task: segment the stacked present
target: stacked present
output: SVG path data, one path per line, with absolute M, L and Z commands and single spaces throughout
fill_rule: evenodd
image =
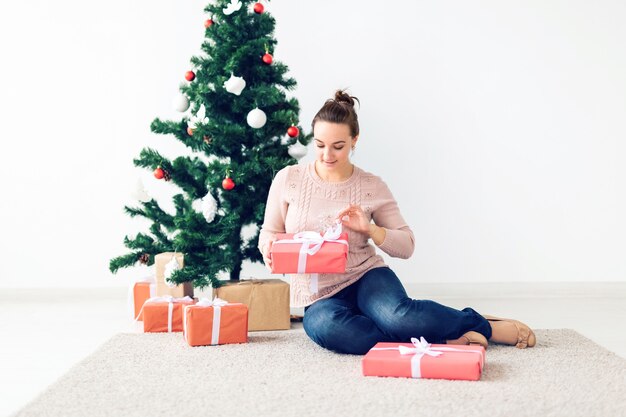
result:
M 135 321 L 143 321 L 144 332 L 184 332 L 185 339 L 192 346 L 232 343 L 245 343 L 247 339 L 248 318 L 247 307 L 241 304 L 229 303 L 222 300 L 216 300 L 212 301 L 204 299 L 199 302 L 193 298 L 193 288 L 190 282 L 179 284 L 172 283 L 169 279 L 175 271 L 184 268 L 184 254 L 174 252 L 167 252 L 155 255 L 155 277 L 149 277 L 133 283 L 132 290 L 132 296 L 134 316 Z
M 412 343 L 378 343 L 362 358 L 362 367 L 363 375 L 370 376 L 420 378 L 448 379 L 453 380 L 479 380 L 485 363 L 485 349 L 481 346 L 445 345 L 429 344 L 423 337 L 419 340 L 412 338 Z
M 134 316 L 135 321 L 139 321 L 143 320 L 141 312 L 143 305 L 149 298 L 160 296 L 170 296 L 178 298 L 186 297 L 193 297 L 193 287 L 191 283 L 176 284 L 169 281 L 169 278 L 175 270 L 180 269 L 184 266 L 184 257 L 183 253 L 168 252 L 155 255 L 155 276 L 146 277 L 133 283 L 132 290 L 132 297 Z
M 328 229 L 323 235 L 317 232 L 307 231 L 294 234 L 277 234 L 271 248 L 272 273 L 295 273 L 299 274 L 312 273 L 345 273 L 348 253 L 348 235 L 342 231 L 340 223 L 336 227 Z
M 210 300 L 205 298 L 198 302 L 190 297 L 176 298 L 168 295 L 149 299 L 144 303 L 140 312 L 143 316 L 144 332 L 182 332 L 186 341 L 192 346 L 212 345 L 247 342 L 248 320 L 248 311 L 246 305 L 239 303 L 229 303 L 221 299 Z

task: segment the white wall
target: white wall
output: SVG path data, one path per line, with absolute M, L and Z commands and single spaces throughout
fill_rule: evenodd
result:
M 277 19 L 275 57 L 288 65 L 297 81 L 304 126 L 336 87 L 349 87 L 361 100 L 361 137 L 355 163 L 387 180 L 418 240 L 413 259 L 390 262 L 404 282 L 553 281 L 626 281 L 626 168 L 622 162 L 626 155 L 626 49 L 626 5 L 620 1 L 396 1 L 390 4 L 322 0 L 315 2 L 273 0 L 265 5 Z M 112 276 L 107 269 L 109 258 L 123 253 L 122 236 L 146 229 L 143 222 L 127 218 L 122 211 L 138 176 L 145 179 L 148 189 L 167 209 L 173 189 L 133 167 L 132 160 L 145 145 L 155 147 L 170 157 L 185 151 L 174 139 L 151 134 L 148 127 L 154 116 L 177 117 L 170 104 L 192 55 L 198 53 L 203 34 L 203 1 L 113 1 L 101 3 L 70 0 L 51 2 L 33 0 L 0 5 L 2 156 L 0 171 L 3 189 L 0 211 L 2 222 L 0 287 L 126 285 L 130 277 L 147 273 L 139 269 Z M 266 274 L 261 267 L 247 267 L 245 275 Z

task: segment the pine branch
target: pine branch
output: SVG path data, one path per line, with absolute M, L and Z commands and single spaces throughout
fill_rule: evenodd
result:
M 115 274 L 119 269 L 133 266 L 136 264 L 141 253 L 131 253 L 124 255 L 111 259 L 109 265 L 109 270 Z
M 179 157 L 173 161 L 170 173 L 172 176 L 172 181 L 187 193 L 192 198 L 202 198 L 206 193 L 206 188 L 204 182 L 204 177 L 207 167 L 199 158 Z
M 132 249 L 142 249 L 152 247 L 154 243 L 154 239 L 150 236 L 142 233 L 139 233 L 132 239 L 127 236 L 124 239 L 124 244 L 127 248 Z
M 167 235 L 163 232 L 162 227 L 162 225 L 158 223 L 154 223 L 150 226 L 150 230 L 155 237 L 159 243 L 159 244 L 163 246 L 172 247 L 172 242 Z
M 214 271 L 215 268 L 208 269 L 203 266 L 192 266 L 187 264 L 181 269 L 176 271 L 171 275 L 170 280 L 176 283 L 193 282 L 194 287 L 202 289 L 211 286 L 218 289 L 222 284 L 218 278 L 216 273 L 220 271 Z
M 144 208 L 142 209 L 125 206 L 124 211 L 132 217 L 139 216 L 143 217 L 156 223 L 162 224 L 167 227 L 173 227 L 174 224 L 171 216 L 160 208 L 155 200 L 150 200 L 150 201 L 143 203 Z
M 171 165 L 168 159 L 155 150 L 150 148 L 144 148 L 140 153 L 139 158 L 133 160 L 134 166 L 153 169 L 160 165 L 163 168 L 169 171 L 171 169 Z

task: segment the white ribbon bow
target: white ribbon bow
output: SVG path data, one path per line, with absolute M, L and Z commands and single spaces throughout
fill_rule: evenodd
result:
M 293 240 L 298 243 L 302 243 L 303 245 L 301 251 L 309 255 L 315 255 L 321 248 L 324 242 L 335 242 L 347 244 L 346 240 L 338 240 L 342 232 L 342 224 L 338 222 L 335 226 L 331 226 L 325 231 L 324 235 L 320 235 L 319 233 L 311 231 L 306 231 L 297 233 L 293 236 Z
M 427 342 L 423 336 L 418 340 L 417 338 L 411 338 L 411 342 L 414 346 L 414 348 L 403 346 L 398 346 L 398 349 L 401 355 L 414 354 L 419 354 L 423 356 L 425 354 L 431 356 L 436 357 L 442 354 L 444 352 L 433 350 L 430 343 Z
M 225 306 L 229 304 L 228 302 L 222 299 L 216 297 L 215 299 L 211 300 L 207 298 L 203 298 L 198 301 L 194 306 L 186 306 L 183 315 L 183 321 L 184 335 L 186 340 L 188 341 L 187 321 L 187 308 L 192 307 L 198 306 L 203 307 L 214 307 L 212 329 L 211 341 L 211 345 L 218 345 L 219 343 L 220 326 L 221 318 L 221 307 Z

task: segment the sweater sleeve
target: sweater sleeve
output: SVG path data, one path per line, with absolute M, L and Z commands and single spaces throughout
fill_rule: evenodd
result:
M 259 234 L 258 247 L 262 254 L 264 247 L 270 240 L 274 238 L 276 234 L 285 232 L 285 220 L 287 212 L 288 204 L 285 197 L 285 186 L 289 167 L 285 167 L 277 173 L 270 187 L 265 209 L 264 221 Z
M 381 179 L 380 182 L 378 196 L 380 199 L 380 204 L 376 206 L 372 214 L 372 218 L 377 226 L 382 227 L 386 229 L 386 236 L 379 248 L 392 257 L 407 259 L 413 254 L 415 245 L 413 233 L 401 214 L 397 203 L 387 185 Z

